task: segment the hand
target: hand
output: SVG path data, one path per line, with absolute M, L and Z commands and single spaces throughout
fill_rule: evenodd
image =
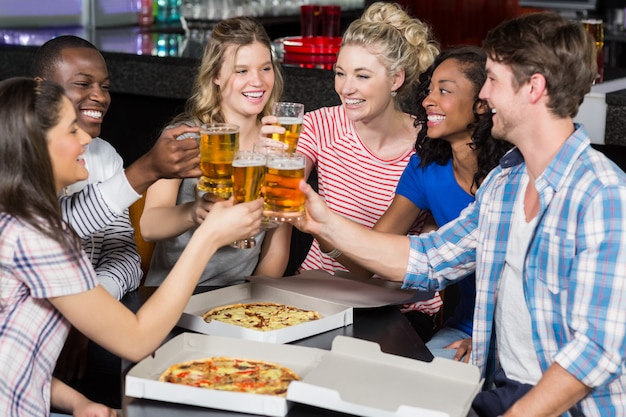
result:
M 315 235 L 319 235 L 325 223 L 328 222 L 332 214 L 332 212 L 321 197 L 319 196 L 305 180 L 301 180 L 299 184 L 300 190 L 304 192 L 306 199 L 305 205 L 307 213 L 305 219 L 295 222 L 294 225 L 300 230 Z
M 87 355 L 89 339 L 72 326 L 64 346 L 57 360 L 55 371 L 55 376 L 61 380 L 68 381 L 75 379 L 82 379 L 85 373 L 87 364 Z
M 220 201 L 225 201 L 220 197 L 210 193 L 206 193 L 199 197 L 198 197 L 193 205 L 191 215 L 193 220 L 195 224 L 200 225 L 205 219 L 208 215 L 214 204 Z
M 215 241 L 221 246 L 258 234 L 260 230 L 263 205 L 263 199 L 261 198 L 245 203 L 234 204 L 233 197 L 226 201 L 216 202 L 196 233 L 206 233 L 206 236 Z
M 87 398 L 82 394 L 61 381 L 54 376 L 51 381 L 50 392 L 50 403 L 52 408 L 67 412 L 72 412 L 73 416 L 78 417 L 119 417 L 118 413 L 114 410 L 102 404 L 95 403 Z
M 278 124 L 278 117 L 271 115 L 263 116 L 262 120 L 261 135 L 267 137 L 271 137 L 273 133 L 284 134 L 286 129 Z
M 457 350 L 452 360 L 458 361 L 462 361 L 466 363 L 469 363 L 470 354 L 472 350 L 472 338 L 468 338 L 464 339 L 458 340 L 452 343 L 445 347 L 445 349 L 455 349 Z
M 151 149 L 146 155 L 150 160 L 153 169 L 158 178 L 196 178 L 200 176 L 201 172 L 199 166 L 199 145 L 197 140 L 192 137 L 184 139 L 177 139 L 180 135 L 199 132 L 199 128 L 182 124 L 177 126 L 166 129 L 161 135 Z
M 74 417 L 119 417 L 119 414 L 115 410 L 108 407 L 102 404 L 93 402 L 85 398 L 85 400 L 80 402 L 74 407 L 73 414 Z

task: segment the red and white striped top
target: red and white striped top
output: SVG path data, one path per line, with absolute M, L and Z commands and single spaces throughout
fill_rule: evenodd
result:
M 298 143 L 297 150 L 307 156 L 317 168 L 319 193 L 332 210 L 370 228 L 375 224 L 389 206 L 394 197 L 397 184 L 402 173 L 414 151 L 412 146 L 402 155 L 392 160 L 383 160 L 376 156 L 366 147 L 355 130 L 353 122 L 348 119 L 342 106 L 320 108 L 304 115 L 302 131 Z M 311 249 L 299 270 L 321 269 L 331 273 L 337 270 L 347 270 L 344 266 L 321 253 L 318 242 L 314 240 Z

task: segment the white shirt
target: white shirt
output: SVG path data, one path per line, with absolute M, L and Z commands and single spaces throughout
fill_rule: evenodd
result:
M 140 197 L 129 184 L 123 169 L 123 160 L 110 143 L 95 137 L 86 149 L 84 157 L 89 174 L 88 179 L 69 186 L 66 190 L 67 196 L 76 194 L 77 198 L 71 199 L 71 203 L 62 204 L 72 204 L 70 209 L 63 210 L 65 220 L 70 224 L 82 239 L 84 248 L 96 272 L 100 284 L 117 299 L 138 287 L 142 276 L 141 263 L 134 238 L 134 230 L 128 214 L 128 207 Z M 96 183 L 108 208 L 118 215 L 113 222 L 108 222 L 105 227 L 101 227 L 99 218 L 107 217 L 94 208 L 88 198 L 82 198 L 86 185 Z
M 525 221 L 524 204 L 524 196 L 528 181 L 528 176 L 524 175 L 515 206 L 511 224 L 511 230 L 506 252 L 505 265 L 498 289 L 495 315 L 498 356 L 499 361 L 507 377 L 518 382 L 535 385 L 542 375 L 539 363 L 533 343 L 532 328 L 529 310 L 526 303 L 523 282 L 523 265 L 529 243 L 537 223 L 537 216 L 529 222 Z

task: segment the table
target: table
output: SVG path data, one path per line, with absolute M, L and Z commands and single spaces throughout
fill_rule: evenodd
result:
M 333 338 L 338 335 L 348 336 L 375 342 L 379 344 L 383 352 L 425 361 L 431 361 L 433 357 L 404 315 L 397 306 L 387 306 L 377 308 L 353 309 L 353 324 L 348 326 L 293 342 L 294 345 L 319 348 L 330 350 Z M 231 412 L 143 399 L 132 398 L 123 396 L 123 411 L 125 417 L 165 417 L 226 416 L 233 417 L 251 415 L 242 413 Z M 288 413 L 288 417 L 339 416 L 344 416 L 345 414 L 300 404 L 295 404 Z M 122 302 L 133 311 L 137 311 L 143 303 L 154 291 L 155 287 L 141 287 L 140 289 L 128 294 L 123 298 Z M 167 340 L 187 330 L 174 327 Z M 199 293 L 216 289 L 215 287 L 198 287 L 194 293 Z M 122 368 L 123 375 L 131 368 L 132 364 L 122 361 Z

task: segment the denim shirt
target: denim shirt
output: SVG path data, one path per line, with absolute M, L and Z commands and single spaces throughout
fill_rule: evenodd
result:
M 524 294 L 532 320 L 533 341 L 543 373 L 555 362 L 593 391 L 577 405 L 585 416 L 626 416 L 626 175 L 601 153 L 592 149 L 584 127 L 576 125 L 576 130 L 567 140 L 546 169 L 535 181 L 540 200 L 537 226 L 526 254 L 523 276 Z M 491 172 L 477 192 L 476 202 L 463 211 L 458 219 L 448 224 L 435 233 L 411 237 L 411 250 L 403 288 L 440 289 L 475 270 L 477 291 L 474 319 L 472 359 L 486 377 L 486 371 L 492 369 L 495 347 L 493 328 L 496 294 L 503 268 L 513 208 L 525 168 L 524 160 L 519 150 L 513 149 L 503 157 L 499 166 Z

